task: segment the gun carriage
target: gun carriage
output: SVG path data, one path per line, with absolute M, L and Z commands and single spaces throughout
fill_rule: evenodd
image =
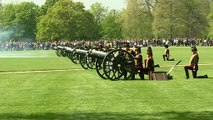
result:
M 133 75 L 131 74 L 135 74 L 135 69 L 134 58 L 131 54 L 126 51 L 121 49 L 113 50 L 109 52 L 105 52 L 101 51 L 93 50 L 73 49 L 68 47 L 64 47 L 58 46 L 56 50 L 56 54 L 59 56 L 63 56 L 66 57 L 66 56 L 70 59 L 75 63 L 79 63 L 77 62 L 79 59 L 79 62 L 84 69 L 86 69 L 91 68 L 89 69 L 95 68 L 97 73 L 100 77 L 104 79 L 117 80 L 121 79 L 123 77 L 124 79 L 128 79 Z

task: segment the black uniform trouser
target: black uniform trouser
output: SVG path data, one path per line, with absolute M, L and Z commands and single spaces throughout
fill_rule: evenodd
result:
M 186 66 L 184 67 L 186 78 L 189 78 L 189 74 L 188 70 L 191 70 L 192 72 L 193 78 L 196 78 L 197 76 L 198 67 L 195 67 L 195 70 L 194 67 L 195 66 Z
M 197 76 L 198 67 L 196 64 L 195 68 L 192 66 L 185 66 L 184 68 L 185 70 L 186 78 L 189 78 L 189 74 L 188 70 L 192 70 L 193 79 L 194 78 L 208 78 L 208 76 L 206 75 L 201 76 Z
M 135 74 L 132 75 L 131 78 L 131 79 L 135 79 L 135 75 L 136 74 L 138 73 L 141 79 L 144 80 L 144 73 L 142 65 L 136 65 L 135 67 Z
M 201 76 L 197 76 L 198 66 L 196 66 L 194 70 L 193 66 L 185 66 L 184 68 L 185 70 L 186 78 L 189 78 L 189 74 L 188 70 L 192 70 L 193 79 L 194 78 L 208 78 L 208 76 L 206 75 Z
M 169 61 L 169 56 L 165 54 L 164 53 L 163 58 L 164 62 L 165 60 Z

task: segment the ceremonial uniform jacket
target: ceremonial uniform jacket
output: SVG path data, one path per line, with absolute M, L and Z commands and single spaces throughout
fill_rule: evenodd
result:
M 135 57 L 135 65 L 137 66 L 138 65 L 142 65 L 143 64 L 142 61 L 142 55 L 140 54 L 136 54 Z
M 190 66 L 193 66 L 195 70 L 198 70 L 198 64 L 199 60 L 199 56 L 196 52 L 196 54 L 194 54 L 191 56 L 190 63 L 189 61 Z
M 145 67 L 149 69 L 150 71 L 154 71 L 154 61 L 152 57 L 147 57 L 147 59 L 145 61 Z
M 165 55 L 169 56 L 169 49 L 167 47 L 164 51 L 164 55 Z

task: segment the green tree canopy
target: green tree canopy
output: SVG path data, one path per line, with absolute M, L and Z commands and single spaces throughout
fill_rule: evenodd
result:
M 95 30 L 97 31 L 95 38 L 96 39 L 98 39 L 102 37 L 104 33 L 103 34 L 103 30 L 102 25 L 101 25 L 105 18 L 108 12 L 108 8 L 103 6 L 101 3 L 95 3 L 91 5 L 90 12 L 94 16 L 96 24 Z
M 102 23 L 103 33 L 103 38 L 108 39 L 122 38 L 122 33 L 121 28 L 122 30 L 122 24 L 119 20 L 118 18 L 119 18 L 118 12 L 115 11 L 117 10 L 111 10 L 107 15 L 103 21 Z
M 49 8 L 53 6 L 58 0 L 46 0 L 44 4 L 43 6 L 42 4 L 41 11 L 44 16 L 45 15 Z
M 85 11 L 83 4 L 79 2 L 74 2 L 71 0 L 59 0 L 59 1 L 55 3 L 52 7 L 49 8 L 46 15 L 42 16 L 40 20 L 37 25 L 37 30 L 38 30 L 37 34 L 37 38 L 40 40 L 54 40 L 63 39 L 67 40 L 74 39 L 91 39 L 95 33 L 93 28 L 94 26 L 94 18 L 90 12 Z
M 123 19 L 123 23 L 124 33 L 125 37 L 130 38 L 137 38 L 148 39 L 153 37 L 152 26 L 153 18 L 152 11 L 153 13 L 153 8 L 155 4 L 156 1 L 152 0 L 127 0 L 127 7 L 124 11 Z
M 210 13 L 208 17 L 209 22 L 210 26 L 208 36 L 212 38 L 213 38 L 213 3 L 211 3 L 210 6 Z
M 1 10 L 0 25 L 3 31 L 7 31 L 10 35 L 10 39 L 18 40 L 22 40 L 33 41 L 35 40 L 36 27 L 37 19 L 39 15 L 38 9 L 39 7 L 35 4 L 32 2 L 23 2 L 19 4 L 8 4 L 2 8 L 4 9 Z
M 191 38 L 196 37 L 202 37 L 206 34 L 208 29 L 208 25 L 207 16 L 209 12 L 209 1 L 207 0 L 158 0 L 158 2 L 155 9 L 153 27 L 155 36 L 159 36 L 164 38 L 185 37 L 189 37 Z

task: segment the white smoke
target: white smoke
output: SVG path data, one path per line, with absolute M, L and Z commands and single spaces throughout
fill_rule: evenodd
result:
M 12 32 L 10 31 L 0 31 L 0 42 L 4 41 L 8 41 L 11 37 Z
M 0 58 L 43 58 L 56 57 L 55 52 L 51 50 L 32 50 L 30 51 L 0 51 Z

